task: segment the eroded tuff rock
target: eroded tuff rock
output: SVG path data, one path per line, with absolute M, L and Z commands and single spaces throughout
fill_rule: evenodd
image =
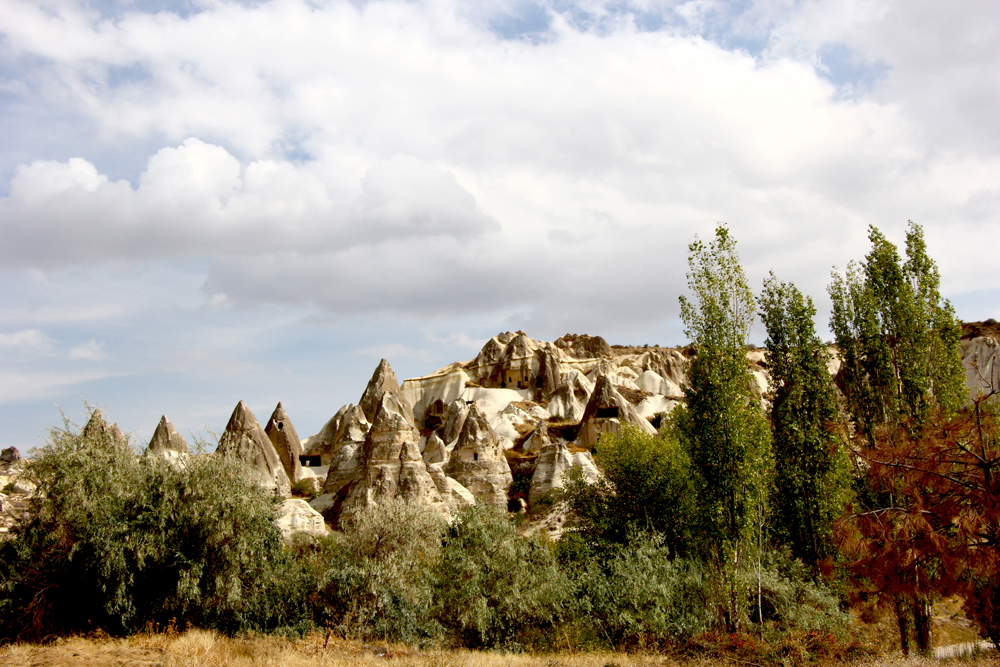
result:
M 422 456 L 426 464 L 446 463 L 450 454 L 443 440 L 436 433 L 432 433 L 427 439 Z
M 88 439 L 96 440 L 108 446 L 114 446 L 127 447 L 128 443 L 127 438 L 116 423 L 108 424 L 101 409 L 95 409 L 81 433 L 82 436 Z
M 229 456 L 248 464 L 257 472 L 260 485 L 285 497 L 290 496 L 290 482 L 279 457 L 266 433 L 245 403 L 241 400 L 237 405 L 220 440 L 216 451 L 218 455 Z
M 562 375 L 561 383 L 552 396 L 547 409 L 553 418 L 568 422 L 577 422 L 581 420 L 595 385 L 582 373 L 576 370 L 572 370 Z
M 304 533 L 316 537 L 321 537 L 327 534 L 328 530 L 321 514 L 314 509 L 305 501 L 301 499 L 286 499 L 283 503 L 276 518 L 276 522 L 282 533 L 283 538 L 287 540 L 295 533 Z
M 564 442 L 547 443 L 541 450 L 531 482 L 529 493 L 529 504 L 533 505 L 554 490 L 563 487 L 565 474 L 574 467 L 580 467 L 583 471 L 584 478 L 590 483 L 600 478 L 600 473 L 589 451 L 572 451 Z
M 584 334 L 567 334 L 554 341 L 554 345 L 564 350 L 576 359 L 605 358 L 613 357 L 612 347 L 600 336 L 591 336 Z
M 656 431 L 648 420 L 639 415 L 636 409 L 622 394 L 607 376 L 603 376 L 598 379 L 583 416 L 577 438 L 581 446 L 587 449 L 593 449 L 601 433 L 616 433 L 623 424 L 635 425 L 647 433 L 655 435 Z
M 359 404 L 367 421 L 371 422 L 383 396 L 387 393 L 397 393 L 400 389 L 398 381 L 387 360 L 381 359 L 360 400 Z
M 507 493 L 513 481 L 510 469 L 504 456 L 500 440 L 490 426 L 484 413 L 476 404 L 469 405 L 469 410 L 462 429 L 445 470 L 447 474 L 468 489 L 477 500 L 499 507 L 507 507 Z
M 358 459 L 358 477 L 350 484 L 337 520 L 343 522 L 356 513 L 377 504 L 382 498 L 399 498 L 412 502 L 440 507 L 443 512 L 448 510 L 421 456 L 418 445 L 419 434 L 413 421 L 412 409 L 398 391 L 385 393 L 375 412 L 373 421 Z
M 321 456 L 321 465 L 328 465 L 334 454 L 333 446 L 345 414 L 349 408 L 356 407 L 352 404 L 342 406 L 334 416 L 327 421 L 318 433 L 301 440 L 301 445 L 305 455 Z
M 996 393 L 1000 393 L 1000 342 L 991 336 L 979 336 L 974 338 L 962 340 L 961 344 L 963 357 L 963 363 L 966 373 L 966 382 L 969 392 L 970 400 Z
M 147 454 L 160 456 L 170 461 L 181 461 L 186 459 L 189 454 L 188 446 L 183 436 L 179 433 L 171 422 L 163 415 L 160 420 L 147 447 Z
M 266 424 L 265 432 L 278 455 L 288 478 L 293 483 L 298 481 L 302 478 L 300 457 L 303 453 L 301 443 L 295 428 L 288 416 L 280 401 Z

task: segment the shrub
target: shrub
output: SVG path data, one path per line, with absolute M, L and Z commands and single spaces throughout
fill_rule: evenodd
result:
M 587 567 L 577 570 L 576 584 L 579 618 L 594 624 L 598 633 L 608 638 L 615 649 L 650 647 L 667 644 L 707 630 L 714 623 L 715 615 L 710 588 L 705 579 L 703 568 L 697 561 L 668 558 L 669 552 L 662 535 L 636 534 L 629 543 L 614 550 L 606 557 L 603 563 L 592 561 Z
M 0 621 L 4 635 L 31 637 L 101 628 L 112 633 L 129 633 L 150 624 L 165 625 L 174 617 L 190 624 L 231 632 L 297 624 L 306 612 L 304 581 L 285 553 L 274 518 L 275 500 L 254 484 L 244 468 L 230 460 L 208 456 L 192 458 L 185 466 L 173 466 L 156 456 L 139 457 L 106 429 L 95 429 L 89 435 L 77 434 L 67 421 L 63 428 L 51 430 L 48 444 L 35 455 L 29 470 L 39 487 L 29 522 L 14 530 L 13 539 L 0 547 Z
M 603 434 L 597 443 L 595 459 L 605 475 L 595 483 L 587 483 L 579 469 L 571 470 L 564 493 L 575 513 L 582 518 L 586 531 L 590 536 L 620 544 L 626 543 L 631 532 L 649 531 L 661 534 L 671 556 L 683 555 L 690 550 L 691 517 L 695 515 L 694 492 L 690 472 L 690 460 L 675 436 L 671 425 L 659 436 L 650 435 L 633 426 L 625 426 L 617 434 Z
M 518 536 L 506 514 L 484 504 L 477 504 L 460 513 L 446 532 L 437 577 L 435 604 L 438 617 L 460 642 L 469 647 L 495 647 L 515 650 L 523 648 L 533 636 L 549 631 L 566 613 L 570 592 L 569 583 L 558 567 L 551 543 L 543 535 L 529 538 Z
M 317 599 L 317 609 L 324 622 L 340 634 L 362 638 L 382 638 L 400 641 L 422 641 L 438 636 L 441 630 L 432 615 L 434 570 L 440 555 L 444 519 L 435 509 L 397 499 L 388 499 L 354 517 L 343 533 L 334 535 L 326 542 L 324 558 L 327 565 L 320 578 Z

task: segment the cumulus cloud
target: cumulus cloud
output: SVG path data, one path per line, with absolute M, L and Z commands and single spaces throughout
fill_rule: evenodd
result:
M 189 13 L 124 11 L 104 16 L 73 2 L 55 2 L 46 10 L 26 1 L 8 0 L 3 28 L 8 61 L 31 64 L 38 77 L 21 81 L 20 98 L 64 104 L 93 124 L 102 140 L 127 146 L 136 138 L 163 137 L 165 144 L 132 179 L 115 179 L 85 156 L 20 165 L 0 206 L 4 266 L 44 268 L 168 257 L 209 259 L 204 299 L 211 305 L 303 304 L 334 314 L 450 314 L 507 308 L 513 314 L 552 312 L 586 321 L 650 319 L 647 303 L 664 301 L 663 317 L 675 312 L 676 295 L 683 291 L 685 244 L 723 220 L 735 231 L 752 277 L 773 269 L 815 294 L 824 288 L 830 266 L 863 254 L 868 223 L 899 232 L 909 217 L 925 224 L 945 268 L 963 268 L 952 289 L 996 284 L 988 263 L 976 259 L 998 240 L 1000 153 L 989 147 L 997 129 L 987 121 L 997 83 L 990 36 L 1000 22 L 991 4 L 966 13 L 914 4 L 825 0 L 730 4 L 700 1 L 543 3 L 369 2 L 212 3 Z M 945 34 L 923 51 L 917 45 L 944 14 Z M 830 53 L 857 70 L 852 78 L 835 75 Z M 974 38 L 961 53 L 953 48 L 967 29 Z M 933 95 L 918 84 L 923 75 L 934 78 Z M 964 133 L 983 140 L 972 149 Z

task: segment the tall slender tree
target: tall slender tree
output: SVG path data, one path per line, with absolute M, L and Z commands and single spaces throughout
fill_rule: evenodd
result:
M 952 414 L 965 400 L 964 377 L 959 341 L 961 330 L 949 301 L 941 299 L 937 266 L 928 256 L 922 228 L 910 221 L 906 239 L 906 262 L 902 261 L 896 247 L 874 226 L 868 231 L 872 249 L 861 264 L 852 262 L 843 276 L 835 272 L 829 291 L 834 306 L 830 322 L 842 359 L 840 386 L 856 430 L 869 452 L 858 452 L 865 458 L 872 458 L 886 440 L 885 431 L 896 432 L 889 440 L 910 438 L 931 416 Z M 931 591 L 913 588 L 903 591 L 891 591 L 897 616 L 902 650 L 906 653 L 911 612 L 919 651 L 929 652 Z M 870 486 L 859 497 L 862 513 L 902 507 L 913 500 L 886 490 L 900 486 L 882 483 L 878 489 Z
M 689 369 L 690 385 L 685 389 L 686 411 L 679 422 L 690 449 L 701 513 L 702 543 L 717 575 L 720 623 L 731 631 L 745 623 L 753 569 L 759 562 L 762 529 L 773 468 L 769 430 L 746 355 L 747 342 L 756 304 L 737 256 L 735 241 L 725 226 L 719 225 L 710 244 L 697 240 L 689 245 L 689 271 L 687 275 L 692 298 L 680 297 L 681 315 L 697 353 Z
M 793 556 L 812 566 L 837 552 L 833 531 L 835 520 L 843 513 L 850 489 L 849 461 L 845 449 L 838 446 L 836 427 L 838 412 L 835 390 L 828 368 L 830 353 L 816 333 L 814 321 L 816 311 L 811 298 L 805 297 L 792 283 L 781 283 L 772 273 L 764 283 L 760 316 L 766 328 L 765 355 L 771 381 L 772 403 L 770 412 L 776 476 L 775 488 L 773 532 L 789 545 Z

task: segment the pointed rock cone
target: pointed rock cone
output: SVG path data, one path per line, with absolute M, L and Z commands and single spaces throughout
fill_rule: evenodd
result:
M 382 359 L 377 367 L 360 400 L 359 404 L 368 422 L 372 422 L 376 411 L 383 397 L 387 393 L 399 392 L 400 386 L 398 381 L 387 360 Z
M 189 452 L 188 446 L 183 436 L 179 433 L 171 422 L 163 415 L 147 447 L 149 453 L 171 458 L 187 456 Z
M 301 441 L 301 444 L 306 455 L 318 455 L 323 456 L 326 451 L 327 453 L 326 459 L 330 457 L 329 450 L 335 440 L 345 415 L 349 408 L 353 407 L 353 405 L 343 405 L 333 417 L 326 422 L 319 432 Z M 328 465 L 325 459 L 321 465 Z
M 358 512 L 377 503 L 384 498 L 400 498 L 412 502 L 439 507 L 446 513 L 447 508 L 421 456 L 418 445 L 419 433 L 413 423 L 412 408 L 398 391 L 384 394 L 375 413 L 373 422 L 358 460 L 360 469 L 357 481 L 348 489 L 339 520 L 342 524 Z
M 258 472 L 261 485 L 285 497 L 290 496 L 290 483 L 280 459 L 267 434 L 244 402 L 240 401 L 236 407 L 219 442 L 216 452 L 221 455 L 233 457 L 251 466 Z
M 577 441 L 582 447 L 592 450 L 597 443 L 600 433 L 616 433 L 622 424 L 632 424 L 652 435 L 656 435 L 656 430 L 646 419 L 639 415 L 634 406 L 618 392 L 611 380 L 602 374 L 598 379 L 583 416 L 577 437 Z
M 271 416 L 265 428 L 265 432 L 279 457 L 289 480 L 293 483 L 301 480 L 301 462 L 299 458 L 302 454 L 302 446 L 296 431 L 280 401 Z
M 85 438 L 94 440 L 105 446 L 119 446 L 124 447 L 128 444 L 127 439 L 124 434 L 116 423 L 108 424 L 101 409 L 95 409 L 88 422 L 80 434 Z
M 491 428 L 485 415 L 477 404 L 472 404 L 456 444 L 444 469 L 446 473 L 466 488 L 480 501 L 499 507 L 507 507 L 507 493 L 513 481 L 511 471 L 503 452 L 500 439 Z

